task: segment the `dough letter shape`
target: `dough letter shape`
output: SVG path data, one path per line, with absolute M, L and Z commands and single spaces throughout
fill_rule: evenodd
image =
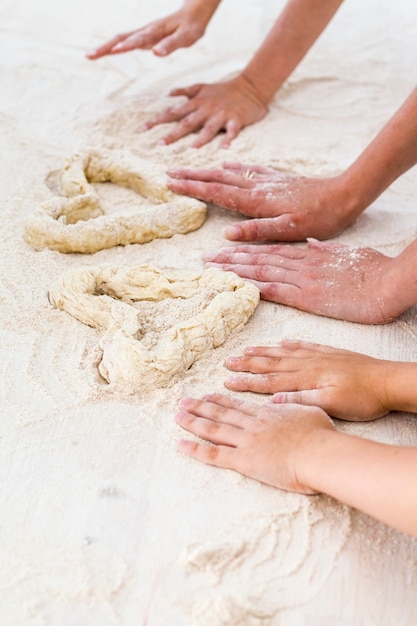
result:
M 243 280 L 235 274 L 215 268 L 208 268 L 199 275 L 171 270 L 164 273 L 153 266 L 141 265 L 130 267 L 97 266 L 73 269 L 58 279 L 49 290 L 49 300 L 56 308 L 64 310 L 80 321 L 105 332 L 99 343 L 103 352 L 99 370 L 104 379 L 113 385 L 130 392 L 147 387 L 165 387 L 171 382 L 172 377 L 185 371 L 197 360 L 207 355 L 210 350 L 221 345 L 232 332 L 239 331 L 249 319 L 259 303 L 259 290 L 252 284 Z M 200 313 L 161 332 L 158 341 L 150 348 L 144 345 L 139 311 L 131 305 L 141 300 L 160 301 L 167 298 L 189 298 L 206 290 L 212 294 L 210 302 Z
M 155 238 L 168 238 L 177 233 L 184 234 L 199 228 L 206 218 L 206 205 L 200 201 L 173 193 L 167 188 L 164 173 L 152 164 L 131 154 L 117 151 L 103 150 L 70 156 L 61 175 L 59 189 L 61 195 L 41 204 L 27 220 L 23 235 L 26 242 L 36 249 L 48 248 L 65 253 L 73 252 L 92 253 L 115 246 L 149 242 Z M 151 209 L 140 208 L 134 215 L 111 214 L 106 215 L 101 207 L 99 198 L 93 186 L 93 182 L 109 182 L 129 188 L 155 203 Z

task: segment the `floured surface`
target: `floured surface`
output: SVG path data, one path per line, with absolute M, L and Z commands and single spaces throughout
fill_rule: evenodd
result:
M 171 87 L 224 78 L 241 67 L 261 40 L 282 4 L 267 0 L 244 3 L 224 0 L 203 41 L 164 60 L 143 52 L 87 63 L 82 54 L 118 31 L 129 30 L 171 10 L 168 0 L 142 4 L 125 0 L 104 12 L 98 2 L 4 1 L 0 10 L 3 67 L 0 95 L 2 243 L 0 301 L 2 436 L 0 614 L 2 626 L 138 626 L 231 626 L 369 625 L 416 624 L 417 542 L 325 497 L 310 498 L 279 492 L 229 472 L 203 466 L 177 455 L 174 444 L 182 434 L 172 419 L 181 396 L 223 390 L 225 356 L 240 353 L 244 345 L 273 344 L 284 336 L 326 343 L 387 358 L 410 360 L 417 359 L 417 325 L 415 308 L 390 325 L 375 327 L 328 320 L 263 301 L 245 328 L 194 366 L 168 391 L 160 388 L 138 398 L 111 394 L 97 375 L 97 333 L 49 306 L 46 290 L 59 275 L 71 268 L 101 264 L 149 264 L 201 272 L 203 251 L 223 246 L 222 228 L 240 218 L 209 206 L 208 219 L 198 231 L 144 244 L 105 250 L 89 256 L 32 250 L 22 239 L 23 226 L 32 207 L 50 197 L 48 175 L 81 146 L 129 149 L 140 157 L 150 155 L 162 166 L 211 167 L 227 159 L 269 165 L 291 172 L 321 175 L 340 171 L 358 154 L 413 88 L 415 81 L 417 18 L 413 0 L 403 2 L 347 0 L 314 51 L 286 85 L 263 122 L 244 131 L 228 151 L 217 151 L 218 140 L 199 150 L 190 149 L 191 137 L 165 148 L 157 144 L 166 127 L 139 134 L 136 129 L 170 100 L 166 95 Z M 338 241 L 355 245 L 368 245 L 394 256 L 416 236 L 417 170 L 399 179 Z M 337 426 L 353 433 L 383 441 L 417 446 L 416 420 L 409 414 L 393 414 L 377 422 Z M 176 312 L 165 310 L 166 323 L 171 326 Z M 112 198 L 120 199 L 119 191 L 111 186 Z M 97 191 L 104 197 L 107 183 Z

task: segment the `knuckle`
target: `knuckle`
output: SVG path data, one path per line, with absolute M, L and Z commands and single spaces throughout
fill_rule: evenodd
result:
M 205 455 L 207 459 L 208 460 L 212 462 L 216 461 L 216 458 L 217 460 L 219 454 L 219 450 L 218 446 L 214 445 L 210 444 L 212 445 L 207 445 L 205 451 Z

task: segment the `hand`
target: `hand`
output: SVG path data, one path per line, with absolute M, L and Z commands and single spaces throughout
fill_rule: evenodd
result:
M 94 60 L 107 55 L 120 54 L 136 49 L 146 50 L 151 49 L 156 56 L 166 56 L 179 48 L 190 46 L 203 36 L 208 20 L 199 18 L 184 8 L 168 16 L 155 21 L 144 27 L 128 32 L 117 35 L 103 45 L 87 54 L 87 58 Z
M 317 406 L 333 417 L 354 421 L 364 421 L 379 418 L 389 412 L 389 401 L 386 386 L 386 379 L 391 375 L 390 362 L 376 359 L 362 354 L 307 342 L 285 340 L 277 347 L 249 347 L 244 350 L 244 355 L 240 357 L 229 357 L 226 361 L 226 365 L 231 371 L 251 373 L 231 377 L 224 383 L 230 390 L 273 394 L 272 403 L 288 403 Z
M 232 469 L 266 484 L 286 490 L 307 494 L 317 493 L 299 478 L 299 471 L 308 452 L 312 438 L 324 431 L 334 431 L 335 427 L 329 417 L 319 408 L 294 405 L 286 405 L 274 406 L 269 403 L 262 406 L 235 400 L 220 394 L 209 394 L 201 400 L 189 398 L 182 398 L 176 420 L 181 427 L 210 443 L 210 445 L 184 440 L 179 441 L 179 449 L 188 456 L 211 465 Z
M 172 169 L 168 171 L 170 189 L 180 194 L 192 196 L 218 205 L 226 209 L 241 213 L 255 219 L 240 222 L 226 228 L 225 235 L 228 239 L 238 241 L 292 241 L 305 240 L 308 236 L 324 239 L 334 236 L 354 221 L 363 208 L 355 197 L 351 187 L 345 184 L 343 176 L 325 179 L 320 179 L 285 175 L 269 168 L 238 163 L 225 163 L 222 170 L 202 170 Z
M 283 304 L 316 314 L 360 323 L 377 324 L 390 322 L 409 307 L 409 294 L 402 292 L 400 284 L 402 272 L 395 259 L 386 256 L 370 248 L 355 248 L 333 243 L 324 243 L 309 239 L 307 249 L 288 245 L 240 246 L 225 248 L 203 255 L 207 265 L 234 272 L 243 278 L 251 280 L 259 289 L 263 299 Z
M 220 132 L 225 130 L 225 135 L 219 147 L 227 148 L 243 127 L 256 122 L 263 118 L 268 112 L 268 108 L 258 96 L 252 86 L 242 77 L 238 77 L 226 82 L 210 84 L 196 84 L 188 87 L 175 89 L 170 92 L 170 96 L 186 96 L 188 101 L 184 104 L 166 109 L 144 124 L 140 130 L 147 130 L 159 124 L 171 122 L 177 122 L 175 129 L 165 136 L 162 141 L 166 144 L 170 144 L 195 131 L 200 131 L 192 146 L 198 148 L 212 140 Z

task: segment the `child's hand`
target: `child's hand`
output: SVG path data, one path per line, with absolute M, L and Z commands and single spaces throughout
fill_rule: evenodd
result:
M 170 96 L 186 96 L 189 100 L 183 104 L 167 109 L 158 114 L 144 124 L 141 130 L 147 130 L 159 124 L 172 122 L 176 122 L 172 131 L 162 139 L 166 144 L 170 144 L 194 132 L 198 132 L 197 136 L 192 145 L 195 149 L 209 142 L 222 131 L 226 131 L 219 147 L 227 148 L 243 127 L 254 123 L 262 119 L 268 113 L 268 108 L 250 84 L 242 77 L 237 77 L 231 80 L 219 83 L 209 84 L 196 84 L 188 87 L 175 89 L 170 92 Z
M 231 390 L 275 394 L 271 400 L 276 404 L 289 403 L 318 406 L 332 416 L 353 421 L 371 420 L 383 416 L 390 410 L 386 386 L 386 380 L 390 375 L 391 362 L 379 360 L 362 354 L 306 342 L 285 340 L 277 347 L 256 347 L 246 348 L 242 357 L 231 357 L 226 360 L 226 366 L 231 370 L 243 373 L 228 379 L 224 384 Z
M 177 423 L 186 430 L 212 444 L 183 440 L 179 441 L 179 449 L 188 456 L 208 464 L 233 470 L 264 483 L 286 490 L 307 494 L 317 493 L 303 479 L 304 460 L 311 454 L 309 448 L 316 440 L 320 446 L 321 437 L 330 431 L 335 431 L 335 427 L 329 417 L 319 408 L 294 405 L 281 405 L 275 407 L 271 404 L 261 405 L 252 404 L 232 399 L 222 394 L 210 394 L 199 400 L 185 397 L 180 403 L 180 409 L 176 416 Z

